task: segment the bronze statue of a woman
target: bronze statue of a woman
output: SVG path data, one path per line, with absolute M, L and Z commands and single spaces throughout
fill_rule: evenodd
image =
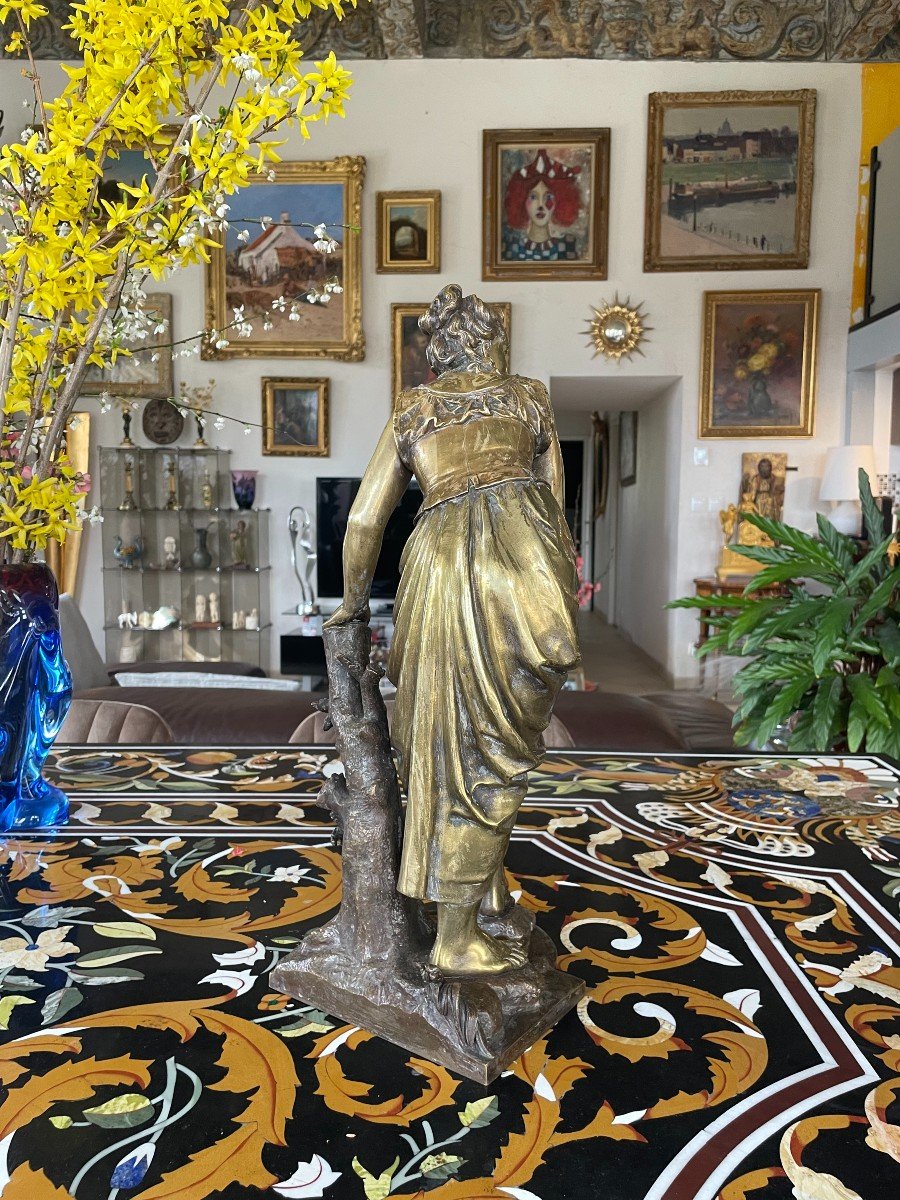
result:
M 527 773 L 542 760 L 542 736 L 566 673 L 578 663 L 575 552 L 564 517 L 562 459 L 547 390 L 541 383 L 508 373 L 508 342 L 502 323 L 482 301 L 449 284 L 434 301 L 419 325 L 430 337 L 427 356 L 438 379 L 403 392 L 369 465 L 350 516 L 344 548 L 345 597 L 327 626 L 367 619 L 370 587 L 386 523 L 414 475 L 425 499 L 403 557 L 388 675 L 397 688 L 391 738 L 408 804 L 398 888 L 403 895 L 437 903 L 438 925 L 430 963 L 447 975 L 499 974 L 523 966 L 528 951 L 521 940 L 491 936 L 479 926 L 479 916 L 494 918 L 512 908 L 502 864 L 516 816 L 527 790 Z

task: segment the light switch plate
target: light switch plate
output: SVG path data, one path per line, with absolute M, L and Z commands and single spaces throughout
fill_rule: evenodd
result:
M 709 449 L 705 446 L 695 445 L 693 449 L 693 462 L 696 467 L 709 467 Z

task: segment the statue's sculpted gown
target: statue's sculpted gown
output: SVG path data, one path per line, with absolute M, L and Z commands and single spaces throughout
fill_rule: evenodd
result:
M 504 857 L 509 834 L 527 788 L 527 773 L 542 760 L 542 736 L 566 673 L 578 662 L 574 549 L 565 519 L 548 484 L 535 479 L 534 464 L 556 438 L 547 390 L 538 382 L 513 375 L 483 389 L 457 394 L 423 385 L 401 394 L 393 422 L 398 455 L 422 486 L 425 501 L 403 556 L 388 674 L 397 689 L 391 736 L 408 802 L 399 889 L 405 894 L 448 904 L 476 904 Z

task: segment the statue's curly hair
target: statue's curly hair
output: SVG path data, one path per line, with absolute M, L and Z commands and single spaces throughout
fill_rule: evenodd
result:
M 491 347 L 498 342 L 507 343 L 507 334 L 501 318 L 475 295 L 464 296 L 461 287 L 455 283 L 444 287 L 418 322 L 420 328 L 430 336 L 426 353 L 429 364 L 434 372 L 439 375 L 447 371 L 469 370 L 474 371 L 495 369 L 488 355 Z

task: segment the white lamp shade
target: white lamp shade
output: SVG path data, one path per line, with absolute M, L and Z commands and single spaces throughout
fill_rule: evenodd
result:
M 821 500 L 842 501 L 859 500 L 859 484 L 858 473 L 860 469 L 864 469 L 872 481 L 875 477 L 875 461 L 874 450 L 871 445 L 847 445 L 831 448 L 827 451 L 826 460 L 819 493 Z

